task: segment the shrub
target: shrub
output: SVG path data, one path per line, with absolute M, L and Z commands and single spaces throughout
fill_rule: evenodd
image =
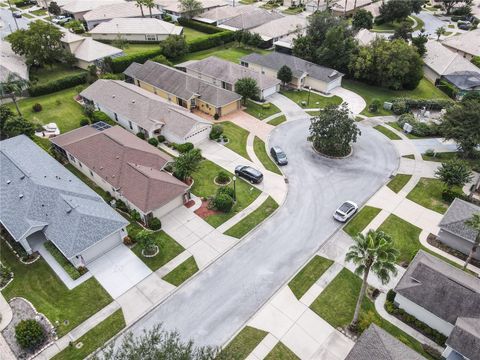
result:
M 120 199 L 116 199 L 115 203 L 115 207 L 121 211 L 128 213 L 128 208 L 124 202 Z
M 32 107 L 32 109 L 34 112 L 38 112 L 42 111 L 42 105 L 39 103 L 35 103 Z
M 217 113 L 215 113 L 214 116 L 214 120 L 218 120 L 220 117 L 221 116 Z
M 145 140 L 145 134 L 143 132 L 139 132 L 135 135 L 138 137 L 143 140 Z
M 392 110 L 394 114 L 399 115 L 401 115 L 409 111 L 406 101 L 397 101 L 392 103 Z
M 209 136 L 211 140 L 217 140 L 223 133 L 223 127 L 220 125 L 213 125 Z
M 19 322 L 15 327 L 15 336 L 18 343 L 22 348 L 27 349 L 33 349 L 42 343 L 45 339 L 46 335 L 44 329 L 40 324 L 40 323 L 33 319 L 27 319 Z
M 233 206 L 234 202 L 232 197 L 226 194 L 222 193 L 217 193 L 217 194 L 214 199 L 214 205 L 217 210 L 227 213 L 230 212 Z
M 157 147 L 159 143 L 159 141 L 155 138 L 149 138 L 148 141 L 149 144 L 155 147 Z
M 265 109 L 269 109 L 271 108 L 271 104 L 269 103 L 264 103 L 263 105 L 262 103 L 262 108 Z
M 179 25 L 193 29 L 209 34 L 213 34 L 221 32 L 225 31 L 224 30 L 214 26 L 203 23 L 197 21 L 184 18 L 180 18 L 176 21 L 178 21 Z
M 148 227 L 152 230 L 156 231 L 161 229 L 161 223 L 160 219 L 153 217 L 155 218 L 150 219 L 148 223 Z
M 217 174 L 216 181 L 221 184 L 225 184 L 225 183 L 229 182 L 230 178 L 229 174 L 228 173 L 224 171 L 221 171 Z
M 173 65 L 165 56 L 161 54 L 161 55 L 156 56 L 150 59 L 152 61 L 169 66 L 173 66 Z
M 208 49 L 228 43 L 233 41 L 234 32 L 230 31 L 223 31 L 210 35 L 202 36 L 187 42 L 188 46 L 190 52 L 195 52 Z
M 159 45 L 159 48 L 151 50 L 140 52 L 134 54 L 117 57 L 111 60 L 111 71 L 114 73 L 120 73 L 124 71 L 128 66 L 134 62 L 140 63 L 142 64 L 148 60 L 162 54 L 162 49 Z
M 105 113 L 101 111 L 94 111 L 92 115 L 92 122 L 94 123 L 99 122 L 101 121 L 105 123 L 113 126 L 116 125 L 110 117 Z
M 140 214 L 137 210 L 133 209 L 130 211 L 130 215 L 132 219 L 132 220 L 137 222 L 141 220 L 141 218 Z
M 222 187 L 217 190 L 217 195 L 220 194 L 224 194 L 230 196 L 232 198 L 234 198 L 234 189 L 231 187 Z
M 438 88 L 441 90 L 450 97 L 450 98 L 455 99 L 458 93 L 458 91 L 455 86 L 454 86 L 447 81 L 441 79 L 438 85 Z
M 30 96 L 34 97 L 48 94 L 79 85 L 86 83 L 88 74 L 86 71 L 81 73 L 72 75 L 67 75 L 61 78 L 44 83 L 30 86 L 28 91 L 29 91 Z
M 192 143 L 188 142 L 181 144 L 174 144 L 174 148 L 180 153 L 186 153 L 193 149 L 194 147 L 194 145 Z
M 405 123 L 409 123 L 411 125 L 417 121 L 412 113 L 405 113 L 400 116 L 397 121 L 398 125 L 403 129 Z
M 426 155 L 430 157 L 436 156 L 435 155 L 435 151 L 432 149 L 428 149 L 425 151 L 425 155 Z
M 127 246 L 132 246 L 135 242 L 133 238 L 129 236 L 125 236 L 123 239 L 123 244 Z
M 80 121 L 80 126 L 85 126 L 90 124 L 90 122 L 88 118 L 82 118 Z
M 387 293 L 386 297 L 387 301 L 392 302 L 393 304 L 396 294 L 396 292 L 394 290 L 390 289 Z
M 445 202 L 450 203 L 456 198 L 459 198 L 464 200 L 468 200 L 467 198 L 462 192 L 453 190 L 446 189 L 442 191 L 442 198 Z
M 162 16 L 162 20 L 166 21 L 167 22 L 172 22 L 173 19 L 172 18 L 169 14 L 163 13 Z
M 166 139 L 164 135 L 159 135 L 158 134 L 157 139 L 159 143 L 163 143 Z
M 374 98 L 369 106 L 369 111 L 375 113 L 378 111 L 381 105 L 381 101 L 379 99 L 375 98 L 375 100 Z
M 403 98 L 398 99 L 391 100 L 392 104 L 399 102 L 404 103 L 410 109 L 420 109 L 424 107 L 430 110 L 441 110 L 453 104 L 453 100 L 441 99 L 419 99 Z

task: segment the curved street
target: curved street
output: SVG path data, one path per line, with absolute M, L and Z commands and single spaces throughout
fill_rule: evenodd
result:
M 270 140 L 270 145 L 280 145 L 289 156 L 289 165 L 283 169 L 289 181 L 289 191 L 286 201 L 276 214 L 245 238 L 242 242 L 187 283 L 164 302 L 144 316 L 129 328 L 136 335 L 162 321 L 167 329 L 177 329 L 185 339 L 191 338 L 199 345 L 222 345 L 286 282 L 341 225 L 333 220 L 331 214 L 341 202 L 348 199 L 361 204 L 368 200 L 398 166 L 398 154 L 389 140 L 377 131 L 359 124 L 363 134 L 354 146 L 354 153 L 350 158 L 342 160 L 327 159 L 315 154 L 306 139 L 308 133 L 309 119 L 286 122 L 273 131 Z

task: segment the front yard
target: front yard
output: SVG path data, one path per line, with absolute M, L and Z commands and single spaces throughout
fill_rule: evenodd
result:
M 246 149 L 249 132 L 243 128 L 231 122 L 222 122 L 221 125 L 224 130 L 224 135 L 226 135 L 229 141 L 225 146 L 238 154 L 246 159 L 251 161 Z
M 309 96 L 309 91 L 303 90 L 299 91 L 295 90 L 285 90 L 280 93 L 287 97 L 294 102 L 299 105 L 305 108 L 323 108 L 329 105 L 339 105 L 342 103 L 342 99 L 337 96 L 327 97 L 311 91 Z M 302 104 L 305 103 L 305 105 Z
M 369 206 L 365 206 L 353 217 L 343 229 L 346 233 L 353 237 L 364 230 L 367 225 L 380 213 L 381 209 Z
M 175 286 L 179 286 L 188 279 L 196 273 L 199 269 L 193 256 L 192 256 L 179 265 L 169 273 L 162 278 L 164 280 L 170 283 Z
M 407 195 L 407 199 L 411 200 L 419 204 L 424 207 L 442 214 L 444 214 L 448 208 L 450 204 L 442 199 L 442 193 L 445 187 L 445 186 L 440 180 L 436 179 L 425 178 L 421 178 L 417 184 L 411 192 Z M 454 190 L 462 190 L 457 188 Z
M 262 104 L 258 104 L 250 100 L 247 100 L 245 112 L 261 120 L 265 119 L 273 115 L 281 112 L 279 108 L 273 104 L 269 103 Z

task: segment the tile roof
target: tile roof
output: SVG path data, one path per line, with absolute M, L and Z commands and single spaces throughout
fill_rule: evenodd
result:
M 465 221 L 471 218 L 473 214 L 480 213 L 480 207 L 473 204 L 457 198 L 456 197 L 439 223 L 440 228 L 469 241 L 474 242 L 478 232 L 465 224 Z
M 218 26 L 227 29 L 241 29 L 248 30 L 269 22 L 276 19 L 283 18 L 284 16 L 278 13 L 259 8 L 255 8 L 248 12 L 240 14 L 226 21 Z
M 131 64 L 124 72 L 125 75 L 147 83 L 185 100 L 188 100 L 199 94 L 199 99 L 216 107 L 221 107 L 241 99 L 240 95 L 228 90 L 222 89 L 171 67 L 151 61 L 147 61 L 143 65 L 135 63 Z
M 194 18 L 195 20 L 207 22 L 204 20 L 209 20 L 208 22 L 212 23 L 214 22 L 221 21 L 232 18 L 240 14 L 253 11 L 257 8 L 251 5 L 239 5 L 234 7 L 232 6 L 223 6 L 214 8 L 207 11 L 199 15 Z
M 181 8 L 180 1 L 176 0 L 154 0 L 155 3 L 165 10 L 178 13 L 183 13 L 182 9 Z M 214 7 L 225 6 L 228 4 L 225 1 L 221 0 L 199 0 L 202 6 L 202 9 L 206 9 Z
M 278 52 L 273 52 L 266 55 L 264 55 L 253 53 L 243 57 L 240 60 L 244 62 L 256 64 L 264 67 L 273 69 L 278 71 L 283 65 L 287 65 L 292 70 L 293 76 L 298 78 L 302 76 L 307 75 L 315 79 L 323 81 L 327 83 L 336 79 L 339 77 L 343 76 L 343 74 L 333 69 L 321 66 L 304 60 L 294 56 Z
M 449 37 L 443 41 L 444 45 L 452 48 L 466 53 L 475 56 L 480 56 L 480 29 L 475 29 L 461 34 Z
M 96 8 L 103 5 L 118 3 L 122 3 L 126 0 L 74 0 L 67 2 L 61 6 L 62 10 L 73 14 L 77 13 L 86 12 Z
M 23 135 L 0 141 L 0 166 L 1 170 L 0 197 L 0 220 L 14 238 L 19 239 L 33 226 L 46 226 L 43 231 L 47 239 L 51 240 L 67 258 L 71 258 L 108 236 L 126 226 L 128 222 L 115 211 L 99 196 L 59 163 L 40 148 L 31 140 Z
M 120 116 L 137 124 L 144 129 L 150 132 L 163 127 L 171 133 L 183 138 L 187 136 L 191 131 L 195 129 L 197 124 L 210 124 L 209 122 L 181 107 L 165 100 L 159 96 L 137 86 L 122 81 L 114 80 L 102 80 L 97 81 L 81 92 L 81 96 L 98 103 L 106 107 Z
M 480 280 L 432 255 L 420 250 L 411 263 L 395 288 L 396 292 L 440 318 L 452 324 L 456 322 L 458 317 L 471 317 L 480 318 Z
M 272 39 L 279 38 L 286 36 L 295 32 L 299 32 L 307 27 L 308 23 L 307 19 L 302 16 L 290 15 L 273 20 L 258 26 L 249 30 L 253 33 L 256 33 L 260 35 L 264 41 L 268 41 Z
M 144 17 L 146 18 L 116 18 L 99 24 L 88 32 L 92 34 L 126 34 L 130 35 L 135 34 L 147 34 L 174 35 L 178 35 L 182 33 L 183 29 L 181 26 L 177 26 L 171 23 L 154 18 Z
M 462 354 L 465 358 L 472 359 L 478 358 L 480 354 L 480 318 L 458 318 L 452 331 L 446 342 L 449 346 Z
M 74 43 L 79 42 L 79 44 L 71 50 L 75 58 L 88 62 L 92 62 L 99 59 L 102 59 L 108 56 L 113 57 L 123 54 L 123 50 L 117 48 L 112 46 L 95 40 L 89 37 L 86 37 L 75 34 L 68 31 L 64 31 L 64 34 L 61 40 L 64 43 L 70 44 Z
M 28 68 L 23 57 L 14 53 L 9 42 L 0 39 L 0 83 L 6 81 L 10 73 L 14 74 L 22 79 L 29 80 L 29 73 Z
M 123 2 L 121 3 L 116 3 L 103 5 L 96 8 L 90 11 L 83 15 L 84 21 L 94 21 L 111 19 L 116 18 L 122 18 L 141 17 L 142 15 L 140 7 L 134 2 Z M 160 11 L 155 7 L 150 10 L 152 10 L 152 15 L 159 15 Z M 149 9 L 143 11 L 149 14 Z
M 189 70 L 215 78 L 228 83 L 235 84 L 239 79 L 247 77 L 255 79 L 259 88 L 262 90 L 267 89 L 280 84 L 279 80 L 275 78 L 261 74 L 238 64 L 235 64 L 229 61 L 221 59 L 215 56 L 209 56 L 211 57 L 196 61 L 189 61 L 185 63 L 176 65 L 179 68 L 185 68 Z M 192 74 L 192 75 L 196 76 L 198 75 Z
M 51 139 L 51 141 L 71 154 L 108 183 L 140 210 L 146 214 L 159 208 L 183 194 L 190 187 L 162 170 L 166 163 L 172 158 L 119 126 L 115 126 L 102 131 L 98 131 L 85 137 L 82 128 Z M 80 136 L 75 136 L 70 133 L 81 132 Z M 67 134 L 69 138 L 65 141 Z
M 426 43 L 427 52 L 424 58 L 425 65 L 440 75 L 445 75 L 459 71 L 476 71 L 480 73 L 480 69 L 476 67 L 476 66 L 459 54 L 442 45 L 442 42 L 431 40 Z
M 425 358 L 388 333 L 378 326 L 372 323 L 363 333 L 359 338 L 356 343 L 344 360 L 399 360 L 424 360 Z

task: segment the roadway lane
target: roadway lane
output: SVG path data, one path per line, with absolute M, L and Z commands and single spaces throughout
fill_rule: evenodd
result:
M 385 182 L 390 174 L 396 170 L 398 163 L 398 155 L 392 144 L 380 132 L 361 126 L 362 135 L 354 146 L 354 156 L 343 160 L 326 159 L 314 153 L 306 139 L 309 121 L 305 119 L 286 123 L 274 130 L 271 139 L 271 145 L 280 145 L 286 152 L 289 158 L 289 165 L 283 169 L 291 182 L 287 200 L 278 212 L 237 246 L 214 263 L 163 303 L 131 326 L 130 330 L 136 335 L 160 322 L 170 329 L 176 328 L 185 339 L 193 338 L 198 345 L 222 345 L 277 291 L 340 226 L 332 218 L 332 213 L 341 202 L 348 199 L 363 204 Z

